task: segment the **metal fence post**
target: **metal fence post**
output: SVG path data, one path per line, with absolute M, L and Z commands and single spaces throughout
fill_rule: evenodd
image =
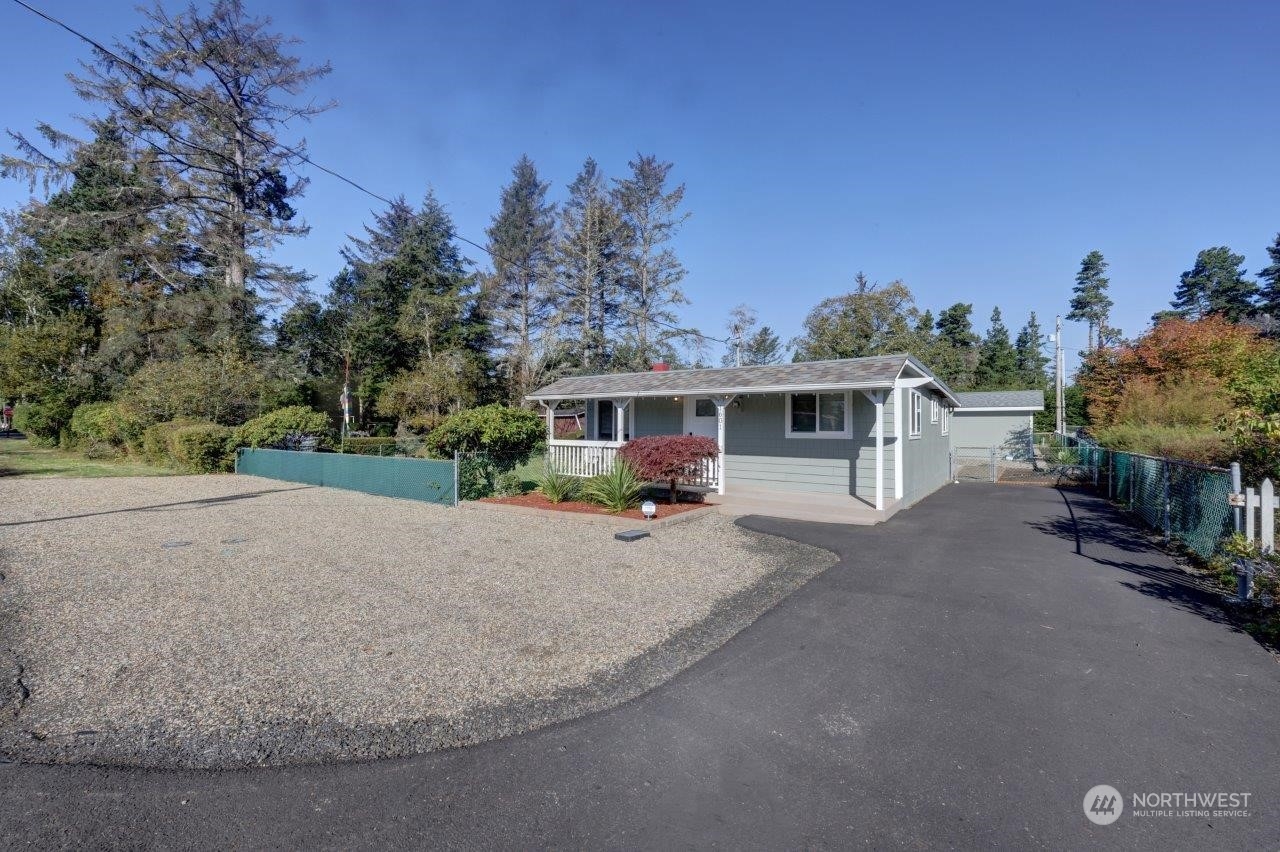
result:
M 1170 512 L 1171 508 L 1170 495 L 1171 487 L 1170 476 L 1171 472 L 1169 459 L 1166 458 L 1162 460 L 1163 481 L 1163 531 L 1166 542 L 1171 538 L 1171 517 Z
M 990 454 L 991 480 L 995 484 L 997 481 L 997 463 L 996 459 L 997 451 L 995 447 L 990 447 Z
M 459 489 L 459 474 L 460 452 L 455 450 L 453 462 L 453 488 L 454 496 L 453 503 L 454 507 L 458 507 L 460 502 Z
M 1114 453 L 1107 450 L 1108 468 L 1108 499 L 1113 501 L 1115 497 L 1114 488 Z
M 1232 494 L 1243 494 L 1241 468 L 1239 462 L 1232 462 L 1230 465 L 1231 487 Z M 1243 510 L 1239 505 L 1232 509 L 1233 530 L 1238 533 L 1243 530 Z

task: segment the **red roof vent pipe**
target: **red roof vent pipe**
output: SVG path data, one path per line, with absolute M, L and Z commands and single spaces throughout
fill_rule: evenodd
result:
M 657 362 L 652 364 L 651 371 L 654 372 L 665 372 L 671 370 L 668 364 L 664 362 Z

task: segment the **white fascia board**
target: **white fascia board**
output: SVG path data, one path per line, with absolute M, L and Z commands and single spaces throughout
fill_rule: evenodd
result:
M 960 407 L 955 409 L 954 413 L 959 414 L 979 412 L 1015 412 L 1041 411 L 1045 410 L 1043 405 L 1037 407 L 1033 406 L 988 407 Z
M 574 393 L 562 392 L 555 397 L 535 395 L 529 395 L 524 398 L 530 401 L 541 401 L 545 399 L 601 399 L 646 397 L 651 398 L 682 396 L 727 396 L 772 393 L 798 393 L 822 391 L 876 389 L 888 389 L 894 386 L 892 381 L 844 383 L 828 383 L 804 385 L 788 385 L 745 387 L 711 387 L 682 389 L 682 390 L 670 389 L 658 391 L 600 391 L 588 393 Z

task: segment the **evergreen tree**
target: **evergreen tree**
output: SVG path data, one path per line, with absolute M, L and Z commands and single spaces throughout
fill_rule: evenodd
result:
M 1101 252 L 1095 250 L 1088 253 L 1082 261 L 1078 272 L 1067 319 L 1088 323 L 1088 337 L 1087 348 L 1091 350 L 1099 344 L 1099 331 L 1106 327 L 1113 302 L 1107 294 L 1109 279 L 1104 275 L 1108 265 Z
M 673 164 L 661 162 L 653 155 L 639 155 L 629 163 L 630 177 L 616 181 L 612 195 L 622 220 L 625 245 L 622 256 L 624 311 L 620 317 L 636 362 L 633 366 L 643 370 L 667 349 L 662 344 L 679 334 L 672 329 L 678 319 L 672 308 L 688 302 L 679 285 L 687 273 L 669 244 L 690 214 L 678 212 L 686 190 L 683 183 L 668 190 L 667 181 Z
M 1020 381 L 1030 388 L 1039 388 L 1044 386 L 1047 380 L 1045 369 L 1050 360 L 1044 353 L 1043 349 L 1046 339 L 1038 322 L 1035 312 L 1031 312 L 1028 320 L 1016 338 L 1015 347 L 1017 363 L 1017 371 Z
M 730 340 L 734 341 L 721 359 L 721 365 L 727 367 L 739 365 L 744 366 L 755 366 L 781 363 L 783 353 L 779 337 L 767 326 L 757 328 L 758 320 L 756 312 L 743 303 L 730 311 L 730 319 L 726 326 Z
M 793 341 L 793 361 L 804 361 L 851 358 L 907 352 L 912 342 L 912 330 L 919 316 L 912 293 L 902 281 L 895 281 L 883 286 L 871 283 L 863 273 L 856 274 L 853 292 L 826 299 L 810 311 L 804 322 L 804 333 Z
M 508 399 L 515 405 L 523 404 L 524 395 L 534 389 L 547 365 L 551 341 L 549 327 L 555 308 L 554 274 L 555 228 L 555 206 L 545 200 L 549 184 L 540 180 L 533 162 L 525 155 L 512 168 L 513 180 L 502 191 L 500 207 L 487 232 L 494 271 L 488 282 L 494 319 L 494 331 L 506 379 Z
M 608 367 L 611 350 L 611 335 L 616 330 L 622 303 L 623 256 L 627 240 L 625 224 L 605 189 L 603 176 L 594 160 L 589 157 L 568 189 L 568 196 L 560 215 L 560 233 L 556 251 L 558 280 L 562 309 L 560 320 L 572 352 L 573 367 L 584 372 L 602 372 Z
M 1190 319 L 1197 319 L 1210 314 L 1220 314 L 1232 322 L 1240 322 L 1255 311 L 1254 300 L 1258 293 L 1258 284 L 1246 278 L 1246 273 L 1242 266 L 1245 257 L 1233 253 L 1226 245 L 1203 250 L 1199 253 L 1192 269 L 1183 273 L 1171 304 L 1177 315 Z
M 1273 322 L 1280 322 L 1280 234 L 1277 235 L 1273 243 L 1267 250 L 1271 263 L 1259 272 L 1259 278 L 1262 283 L 1259 299 L 1258 310 L 1270 316 Z
M 1010 340 L 1008 329 L 1003 322 L 1000 310 L 997 306 L 992 313 L 989 329 L 979 348 L 979 357 L 975 375 L 975 383 L 978 388 L 988 390 L 1008 389 L 1017 385 L 1019 378 L 1017 354 Z
M 937 334 L 933 363 L 940 365 L 935 368 L 939 376 L 953 388 L 962 389 L 973 387 L 974 375 L 978 360 L 977 346 L 981 339 L 973 330 L 971 318 L 973 307 L 972 303 L 955 303 L 941 312 L 935 324 Z
M 302 192 L 307 182 L 286 177 L 305 155 L 301 141 L 287 146 L 278 140 L 293 121 L 314 116 L 330 106 L 296 101 L 307 86 L 330 71 L 328 65 L 306 66 L 286 51 L 291 41 L 268 30 L 269 20 L 248 17 L 241 0 L 216 0 L 206 13 L 194 6 L 174 16 L 159 5 L 142 11 L 145 22 L 126 44 L 116 44 L 116 52 L 131 59 L 123 63 L 100 51 L 83 75 L 69 75 L 77 94 L 88 102 L 103 105 L 110 120 L 148 152 L 162 199 L 141 209 L 181 216 L 200 250 L 199 260 L 209 277 L 222 283 L 227 303 L 243 302 L 247 291 L 260 298 L 290 298 L 307 276 L 270 261 L 269 252 L 283 238 L 307 233 L 291 204 Z M 25 172 L 33 182 L 39 173 L 65 176 L 68 166 L 52 159 L 27 139 L 18 137 L 23 159 L 5 158 L 5 173 Z M 41 132 L 52 146 L 79 146 L 71 137 L 42 124 Z

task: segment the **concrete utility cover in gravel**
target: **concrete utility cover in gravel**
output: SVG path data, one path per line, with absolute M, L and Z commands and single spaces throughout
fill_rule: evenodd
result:
M 459 511 L 440 506 L 241 476 L 6 480 L 0 495 L 0 681 L 0 752 L 31 761 L 217 767 L 393 756 L 492 739 L 618 703 L 661 682 L 726 640 L 785 594 L 835 561 L 828 552 L 741 529 L 719 514 L 672 526 L 634 543 L 615 542 L 609 529 L 553 518 Z

